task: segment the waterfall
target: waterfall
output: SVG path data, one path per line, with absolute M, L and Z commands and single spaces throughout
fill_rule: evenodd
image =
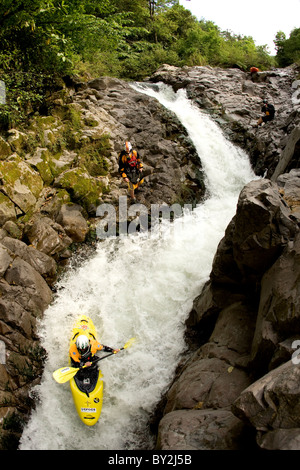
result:
M 174 112 L 185 127 L 197 150 L 206 177 L 207 198 L 192 211 L 188 211 L 174 221 L 161 224 L 151 233 L 142 233 L 104 240 L 98 243 L 96 251 L 92 257 L 81 264 L 69 270 L 59 282 L 56 298 L 46 311 L 38 326 L 42 344 L 48 355 L 41 383 L 32 392 L 37 399 L 37 405 L 23 433 L 20 444 L 20 450 L 58 450 L 87 449 L 110 450 L 153 449 L 155 444 L 148 430 L 148 418 L 173 378 L 176 367 L 186 346 L 184 339 L 185 321 L 192 307 L 193 300 L 200 292 L 210 273 L 213 259 L 219 242 L 228 224 L 235 213 L 238 196 L 243 186 L 255 177 L 246 154 L 228 141 L 215 123 L 188 100 L 184 90 L 180 90 L 175 94 L 167 85 L 160 85 L 159 90 L 136 83 L 135 89 L 158 99 L 165 107 Z M 69 384 L 57 384 L 52 377 L 53 371 L 68 364 L 68 348 L 71 329 L 77 317 L 83 313 L 91 317 L 97 329 L 99 340 L 104 344 L 114 347 L 121 347 L 133 336 L 137 341 L 129 348 L 101 362 L 101 368 L 104 378 L 104 401 L 100 419 L 94 427 L 85 427 L 77 415 L 71 395 Z

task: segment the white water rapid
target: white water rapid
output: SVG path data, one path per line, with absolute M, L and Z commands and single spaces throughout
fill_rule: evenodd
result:
M 174 112 L 186 128 L 196 148 L 206 176 L 207 198 L 203 203 L 173 222 L 162 225 L 152 234 L 143 233 L 99 242 L 96 253 L 88 260 L 70 270 L 58 284 L 58 290 L 54 303 L 47 309 L 39 326 L 41 341 L 48 354 L 41 384 L 34 390 L 39 400 L 20 442 L 20 450 L 71 450 L 75 449 L 122 450 L 154 449 L 154 444 L 147 427 L 149 416 L 168 387 L 185 346 L 184 337 L 184 323 L 192 307 L 193 300 L 200 292 L 210 273 L 214 254 L 228 224 L 235 213 L 239 193 L 245 184 L 255 178 L 249 163 L 248 156 L 225 139 L 222 133 L 214 122 L 190 103 L 182 89 L 175 94 L 169 87 L 160 84 L 160 92 L 137 84 L 136 89 L 157 98 L 164 106 Z M 71 329 L 78 316 L 83 313 L 91 317 L 96 325 L 100 342 L 110 346 L 121 347 L 132 337 L 136 338 L 135 344 L 116 355 L 100 362 L 105 384 L 104 398 L 101 418 L 94 427 L 85 427 L 76 413 L 69 385 L 56 383 L 52 377 L 53 371 L 68 364 L 68 348 Z

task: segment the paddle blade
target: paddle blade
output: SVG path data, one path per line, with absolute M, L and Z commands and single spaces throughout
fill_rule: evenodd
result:
M 136 340 L 136 338 L 131 338 L 123 347 L 122 349 L 125 349 L 131 346 Z
M 53 372 L 53 378 L 59 383 L 64 383 L 70 380 L 76 375 L 79 370 L 78 368 L 68 367 L 63 367 Z

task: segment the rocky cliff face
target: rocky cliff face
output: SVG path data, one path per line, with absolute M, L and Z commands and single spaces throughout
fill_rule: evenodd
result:
M 226 71 L 204 67 L 178 69 L 165 66 L 152 77 L 152 81 L 164 80 L 175 88 L 185 87 L 190 97 L 217 121 L 229 138 L 248 151 L 256 173 L 268 177 L 249 184 L 241 193 L 236 216 L 230 224 L 216 254 L 210 281 L 196 300 L 186 327 L 194 341 L 168 394 L 158 436 L 158 447 L 164 449 L 209 449 L 240 448 L 252 444 L 257 431 L 257 441 L 261 448 L 299 448 L 299 414 L 290 412 L 300 393 L 295 384 L 300 369 L 291 362 L 292 345 L 299 328 L 299 175 L 297 171 L 299 146 L 299 85 L 296 68 L 291 68 L 259 74 L 255 81 L 237 69 Z M 178 120 L 153 99 L 138 93 L 126 82 L 102 77 L 87 84 L 68 79 L 48 100 L 45 114 L 31 119 L 26 132 L 12 130 L 0 140 L 0 448 L 15 448 L 24 423 L 33 404 L 28 391 L 40 378 L 45 353 L 39 346 L 36 324 L 53 297 L 57 276 L 77 245 L 94 240 L 97 206 L 104 201 L 117 205 L 119 198 L 128 191 L 117 174 L 117 158 L 125 140 L 129 139 L 139 149 L 148 174 L 139 198 L 148 207 L 153 203 L 198 202 L 204 194 L 201 166 L 192 144 Z M 258 129 L 253 127 L 260 113 L 261 97 L 272 98 L 277 111 L 275 120 Z M 196 343 L 201 332 L 202 343 Z
M 293 168 L 299 167 L 299 118 L 300 91 L 299 70 L 295 66 L 259 73 L 254 77 L 238 69 L 223 70 L 218 68 L 202 67 L 188 67 L 180 68 L 165 66 L 158 70 L 150 79 L 154 82 L 162 81 L 171 85 L 174 89 L 185 88 L 188 96 L 202 109 L 207 111 L 218 123 L 230 140 L 246 150 L 250 157 L 251 162 L 256 174 L 270 178 L 276 179 L 278 175 Z M 275 120 L 258 128 L 254 127 L 262 113 L 261 114 L 262 99 L 266 99 L 276 107 Z
M 299 250 L 300 204 L 299 135 L 299 81 L 295 81 L 294 69 L 264 73 L 253 83 L 247 75 L 239 71 L 226 71 L 203 68 L 180 70 L 167 67 L 155 73 L 154 80 L 163 80 L 177 88 L 184 86 L 201 107 L 208 110 L 231 138 L 250 153 L 255 171 L 268 177 L 249 183 L 240 194 L 236 213 L 217 249 L 209 281 L 195 300 L 193 309 L 187 321 L 188 335 L 194 339 L 192 346 L 193 352 L 184 360 L 163 404 L 163 417 L 159 424 L 157 448 L 165 450 L 244 449 L 259 448 L 272 450 L 285 449 L 300 449 L 299 379 L 300 373 L 299 347 L 300 343 L 299 298 L 300 287 Z M 252 124 L 259 114 L 259 105 L 263 96 L 271 98 L 277 110 L 276 119 L 261 128 L 253 128 Z
M 255 444 L 255 436 L 259 447 L 269 449 L 299 449 L 300 424 L 299 405 L 299 362 L 291 360 L 300 344 L 299 297 L 300 282 L 299 255 L 299 228 L 300 170 L 293 170 L 288 174 L 281 175 L 275 183 L 265 179 L 251 182 L 241 192 L 237 207 L 237 213 L 229 225 L 216 253 L 209 282 L 194 302 L 194 306 L 187 323 L 196 337 L 199 332 L 210 332 L 206 342 L 200 346 L 194 343 L 196 351 L 187 359 L 167 394 L 164 416 L 159 425 L 158 447 L 162 449 L 250 449 Z

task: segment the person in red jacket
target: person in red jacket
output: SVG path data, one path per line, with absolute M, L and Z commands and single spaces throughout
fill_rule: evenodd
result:
M 133 149 L 131 143 L 128 141 L 126 141 L 124 150 L 120 153 L 119 158 L 119 172 L 126 183 L 127 181 L 129 193 L 132 200 L 135 201 L 135 197 L 134 192 L 144 181 L 142 176 L 143 166 L 139 155 L 137 151 Z

